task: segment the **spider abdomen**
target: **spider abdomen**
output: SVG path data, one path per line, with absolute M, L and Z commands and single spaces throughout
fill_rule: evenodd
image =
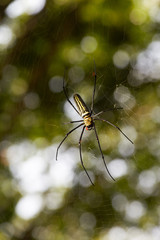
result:
M 87 106 L 79 94 L 74 94 L 74 99 L 76 103 L 78 110 L 81 116 L 84 120 L 84 125 L 85 125 L 87 130 L 91 130 L 93 127 L 93 120 L 91 116 L 91 114 L 88 107 Z
M 89 116 L 90 116 L 90 112 L 89 109 L 79 94 L 74 94 L 74 96 L 73 96 L 78 109 L 79 113 L 83 118 L 88 115 Z

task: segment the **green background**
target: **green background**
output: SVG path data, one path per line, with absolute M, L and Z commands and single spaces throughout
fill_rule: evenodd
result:
M 2 0 L 0 4 L 0 26 L 4 25 L 9 27 L 12 32 L 12 40 L 7 44 L 0 42 L 0 146 L 1 153 L 0 168 L 0 240 L 19 239 L 36 240 L 65 239 L 100 239 L 105 240 L 124 239 L 150 239 L 157 240 L 160 236 L 159 224 L 160 220 L 160 209 L 159 205 L 160 193 L 159 187 L 160 177 L 159 157 L 160 153 L 160 115 L 159 100 L 160 96 L 159 71 L 160 62 L 158 57 L 160 53 L 159 26 L 158 12 L 160 11 L 158 1 L 151 1 L 95 0 L 63 0 L 47 1 L 43 9 L 36 14 L 25 13 L 13 18 L 7 15 L 6 9 L 13 1 Z M 63 123 L 73 120 L 76 113 L 66 103 L 66 99 L 62 87 L 62 80 L 64 75 L 69 98 L 77 91 L 90 107 L 94 82 L 92 74 L 94 70 L 94 59 L 96 64 L 97 83 L 94 112 L 116 107 L 123 107 L 123 110 L 104 112 L 103 118 L 119 126 L 134 143 L 133 147 L 115 128 L 104 123 L 96 123 L 97 130 L 107 164 L 116 182 L 112 182 L 104 168 L 96 140 L 93 131 L 85 133 L 82 143 L 83 160 L 88 171 L 95 184 L 91 186 L 83 171 L 79 158 L 78 145 L 80 131 L 76 131 L 69 136 L 60 150 L 57 163 L 55 159 L 56 147 L 73 125 Z M 40 202 L 40 206 L 34 215 L 34 204 L 28 202 L 19 210 L 20 202 L 30 196 Z M 35 166 L 42 166 L 42 170 L 32 168 L 32 159 L 38 156 L 41 162 Z M 42 175 L 41 181 L 37 180 L 38 187 L 34 189 L 34 180 Z M 33 206 L 33 214 L 25 218 L 23 212 L 32 211 Z M 23 181 L 24 175 L 29 183 L 26 187 Z M 59 169 L 55 179 L 54 175 L 54 169 Z M 29 160 L 31 165 L 25 165 Z M 36 176 L 36 170 L 41 173 Z M 67 168 L 71 164 L 72 170 Z

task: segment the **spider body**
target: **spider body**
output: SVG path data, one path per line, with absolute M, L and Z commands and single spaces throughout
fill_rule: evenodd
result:
M 84 118 L 83 116 L 84 120 L 84 124 L 86 128 L 86 130 L 92 130 L 94 125 L 93 119 L 90 115 L 89 113 L 88 116 L 87 114 Z
M 102 111 L 96 114 L 93 114 L 94 100 L 95 91 L 96 87 L 96 77 L 97 79 L 96 70 L 96 66 L 94 62 L 95 70 L 93 74 L 94 78 L 94 86 L 92 98 L 91 110 L 89 110 L 89 109 L 79 94 L 74 94 L 74 98 L 77 108 L 74 106 L 68 97 L 66 90 L 64 86 L 64 78 L 63 81 L 63 87 L 64 93 L 67 99 L 67 100 L 74 109 L 83 119 L 84 120 L 72 121 L 69 123 L 80 123 L 79 125 L 75 127 L 67 133 L 63 139 L 60 143 L 57 148 L 56 155 L 56 161 L 58 157 L 58 151 L 62 144 L 68 136 L 70 134 L 78 128 L 83 126 L 81 134 L 79 140 L 79 146 L 80 158 L 82 166 L 90 181 L 93 186 L 94 184 L 87 171 L 85 167 L 82 159 L 81 144 L 82 139 L 85 128 L 87 129 L 85 130 L 94 130 L 97 141 L 102 158 L 104 165 L 110 177 L 115 181 L 115 180 L 110 173 L 105 161 L 103 153 L 101 147 L 96 128 L 95 123 L 96 120 L 100 121 L 105 122 L 113 127 L 117 129 L 133 144 L 133 143 L 127 136 L 120 128 L 109 121 L 98 117 L 98 116 L 107 111 L 114 110 L 123 109 L 121 108 L 115 108 Z
M 92 119 L 91 114 L 89 110 L 89 109 L 79 94 L 74 94 L 74 99 L 78 109 L 80 115 L 84 120 L 84 124 L 86 128 L 86 130 L 92 130 L 93 128 L 93 117 Z

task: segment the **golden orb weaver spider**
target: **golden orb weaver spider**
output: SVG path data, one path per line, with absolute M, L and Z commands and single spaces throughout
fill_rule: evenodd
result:
M 82 126 L 83 126 L 81 134 L 79 140 L 79 145 L 80 159 L 82 166 L 92 185 L 94 185 L 94 184 L 89 175 L 84 165 L 82 158 L 81 144 L 82 138 L 85 128 L 87 129 L 85 130 L 90 130 L 94 129 L 95 134 L 104 165 L 110 177 L 115 181 L 115 180 L 109 171 L 109 170 L 106 164 L 103 153 L 101 147 L 97 132 L 95 125 L 95 120 L 102 121 L 107 123 L 117 129 L 133 144 L 133 143 L 129 137 L 117 126 L 107 120 L 98 117 L 98 116 L 103 113 L 107 111 L 114 110 L 123 109 L 121 108 L 115 108 L 102 111 L 96 114 L 93 114 L 94 103 L 94 99 L 96 87 L 96 82 L 97 78 L 96 71 L 96 66 L 94 61 L 94 69 L 95 69 L 93 73 L 94 79 L 94 86 L 92 98 L 91 109 L 90 111 L 89 109 L 79 94 L 74 94 L 74 100 L 77 106 L 77 110 L 75 107 L 69 99 L 64 85 L 64 77 L 63 80 L 63 90 L 67 100 L 74 109 L 83 119 L 84 120 L 72 121 L 68 123 L 74 123 L 83 122 L 68 132 L 60 143 L 57 148 L 56 155 L 56 159 L 57 161 L 58 153 L 59 149 L 62 144 L 68 136 L 70 134 L 75 130 Z

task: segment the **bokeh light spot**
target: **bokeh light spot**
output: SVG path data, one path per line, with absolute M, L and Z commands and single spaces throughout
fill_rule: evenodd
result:
M 77 63 L 82 61 L 85 57 L 84 54 L 81 49 L 77 47 L 74 47 L 70 49 L 68 53 L 68 58 L 71 64 Z
M 131 109 L 135 106 L 136 102 L 135 98 L 134 97 L 130 92 L 128 88 L 124 86 L 120 86 L 116 88 L 114 92 L 114 96 L 115 100 L 120 104 L 121 107 L 122 105 L 123 109 L 127 109 L 127 110 Z
M 160 71 L 160 41 L 158 40 L 154 41 L 152 41 L 148 46 L 146 50 L 139 53 L 136 63 L 133 66 L 132 76 L 138 80 L 136 83 L 137 86 L 145 82 L 149 82 L 150 81 L 152 82 L 159 81 Z M 134 83 L 131 77 L 132 84 L 134 87 Z
M 140 218 L 144 215 L 146 211 L 145 212 L 145 208 L 144 206 L 141 202 L 137 201 L 133 201 L 131 202 L 126 205 L 126 218 L 129 220 L 137 222 L 139 219 Z
M 123 212 L 125 209 L 125 207 L 127 203 L 127 199 L 124 195 L 120 194 L 116 194 L 113 198 L 112 201 L 112 205 L 116 211 L 121 212 Z
M 26 220 L 27 220 L 34 217 L 42 210 L 43 204 L 43 200 L 41 196 L 37 194 L 32 194 L 34 195 L 27 195 L 21 198 L 17 204 L 16 207 L 16 212 L 18 215 L 20 217 Z
M 149 170 L 145 170 L 147 171 L 143 171 L 139 176 L 138 187 L 138 189 L 142 190 L 140 191 L 148 195 L 152 194 L 155 188 L 156 182 L 156 176 L 153 171 Z
M 6 25 L 0 25 L 0 45 L 7 45 L 11 42 L 13 35 L 11 28 Z
M 41 11 L 44 7 L 46 2 L 46 0 L 16 0 L 12 2 L 11 2 L 6 9 L 6 14 L 11 18 L 15 18 L 25 13 L 30 14 L 28 15 L 36 14 Z
M 125 51 L 120 50 L 116 52 L 113 57 L 113 61 L 115 66 L 119 68 L 124 68 L 129 64 L 130 58 L 127 52 Z
M 83 172 L 80 172 L 79 176 L 79 180 L 80 184 L 84 187 L 88 187 L 92 185 L 86 173 L 84 172 L 86 171 L 81 171 Z M 87 171 L 89 175 L 92 180 L 93 184 L 94 182 L 94 176 L 93 172 L 92 172 L 88 170 Z
M 81 227 L 82 227 L 86 230 L 90 229 L 89 230 L 94 228 L 96 224 L 96 219 L 95 217 L 92 213 L 87 212 L 83 213 L 80 217 L 80 223 Z
M 77 66 L 73 66 L 75 67 L 70 68 L 69 73 L 69 77 L 72 81 L 73 82 L 79 82 L 83 80 L 85 76 L 85 72 L 84 72 L 83 68 Z
M 37 109 L 35 108 L 39 107 L 40 101 L 38 94 L 33 92 L 31 92 L 27 94 L 26 95 L 24 98 L 24 102 L 25 106 L 29 109 Z
M 120 153 L 123 157 L 127 157 L 131 156 L 134 152 L 135 148 L 135 146 L 128 141 L 129 142 L 125 141 L 121 141 L 118 146 L 119 151 Z
M 130 14 L 130 21 L 135 25 L 139 25 L 143 24 L 146 20 L 147 19 L 147 15 L 145 13 L 142 9 L 133 9 Z
M 108 167 L 111 173 L 113 173 L 113 177 L 115 178 L 122 177 L 122 176 L 127 174 L 128 170 L 128 168 L 126 162 L 122 159 L 115 159 L 111 161 L 108 165 Z
M 12 94 L 19 96 L 19 95 L 23 95 L 27 90 L 28 86 L 26 81 L 22 79 L 18 78 L 16 79 L 15 79 L 11 85 L 10 89 Z
M 49 81 L 49 87 L 52 92 L 56 92 L 57 93 L 62 91 L 63 89 L 63 78 L 60 76 L 56 76 L 52 77 Z
M 160 107 L 159 106 L 155 106 L 152 110 L 151 115 L 152 120 L 156 123 L 160 123 Z
M 91 53 L 95 51 L 97 47 L 98 44 L 96 39 L 94 37 L 90 36 L 87 36 L 83 38 L 80 44 L 82 49 L 85 53 Z
M 127 235 L 125 230 L 123 228 L 119 227 L 114 227 L 110 229 L 108 235 L 108 237 L 101 240 L 108 240 L 106 239 L 111 240 L 117 240 L 117 236 L 118 238 L 118 240 L 122 240 L 126 239 Z
M 114 92 L 114 97 L 117 101 L 121 103 L 125 103 L 129 100 L 131 96 L 130 92 L 128 88 L 123 86 L 120 86 L 119 88 L 118 86 Z

